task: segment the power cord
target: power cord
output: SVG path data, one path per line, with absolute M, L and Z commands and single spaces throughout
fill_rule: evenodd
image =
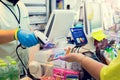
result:
M 23 47 L 20 43 L 16 48 L 16 53 L 18 57 L 18 58 L 25 69 L 27 73 L 26 75 L 33 80 L 41 80 L 37 78 L 36 78 L 30 74 L 29 68 L 27 68 L 21 58 L 18 53 L 18 48 L 22 47 L 20 48 L 25 49 L 27 48 Z

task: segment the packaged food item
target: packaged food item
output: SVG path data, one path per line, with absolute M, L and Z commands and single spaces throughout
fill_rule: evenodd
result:
M 54 68 L 53 71 L 53 76 L 55 79 L 56 80 L 79 80 L 79 77 L 80 73 L 76 71 L 66 69 L 60 68 Z

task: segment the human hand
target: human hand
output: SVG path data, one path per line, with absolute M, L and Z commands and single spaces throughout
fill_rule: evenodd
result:
M 77 60 L 76 61 L 77 57 L 78 54 L 74 53 L 70 53 L 64 56 L 58 58 L 60 59 L 68 62 L 76 62 Z
M 69 62 L 81 62 L 81 61 L 84 56 L 84 55 L 80 53 L 81 54 L 75 53 L 71 53 L 63 57 L 59 57 L 59 59 Z
M 70 53 L 68 54 L 64 55 L 66 56 L 59 57 L 59 59 L 69 62 L 81 62 L 81 61 L 84 57 L 84 55 L 80 53 Z
M 23 30 L 19 29 L 17 29 L 15 33 L 15 39 L 19 41 L 23 46 L 27 47 L 31 47 L 37 44 L 39 43 L 37 42 L 39 42 L 34 33 L 35 32 Z

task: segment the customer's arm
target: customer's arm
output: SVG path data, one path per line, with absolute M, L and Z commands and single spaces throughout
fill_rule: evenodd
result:
M 93 60 L 93 59 L 86 56 L 84 57 L 83 57 L 81 61 L 78 61 L 78 63 L 80 63 L 85 70 L 93 76 L 96 80 L 100 80 L 100 72 L 103 66 L 105 66 L 105 65 L 97 61 Z
M 0 44 L 6 43 L 14 40 L 14 38 L 15 30 L 0 30 Z
M 77 63 L 81 64 L 81 65 L 85 70 L 86 68 L 86 72 L 87 71 L 97 80 L 101 79 L 100 78 L 100 72 L 103 66 L 105 66 L 105 65 L 101 63 L 94 60 L 93 59 L 86 56 L 83 56 L 85 55 L 78 53 L 80 54 L 75 53 L 71 53 L 69 54 L 64 57 L 60 57 L 60 59 L 70 62 L 79 62 Z

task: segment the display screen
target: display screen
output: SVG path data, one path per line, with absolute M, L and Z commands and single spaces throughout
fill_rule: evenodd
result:
M 70 28 L 70 30 L 72 34 L 74 41 L 78 47 L 80 45 L 81 46 L 87 44 L 87 40 L 83 30 L 83 28 Z
M 51 15 L 48 22 L 46 27 L 45 28 L 45 32 L 44 32 L 47 37 L 48 37 L 50 41 L 55 41 L 59 39 L 67 37 L 69 32 L 70 27 L 72 27 L 74 20 L 74 18 L 76 14 L 74 11 L 70 10 L 54 10 Z

